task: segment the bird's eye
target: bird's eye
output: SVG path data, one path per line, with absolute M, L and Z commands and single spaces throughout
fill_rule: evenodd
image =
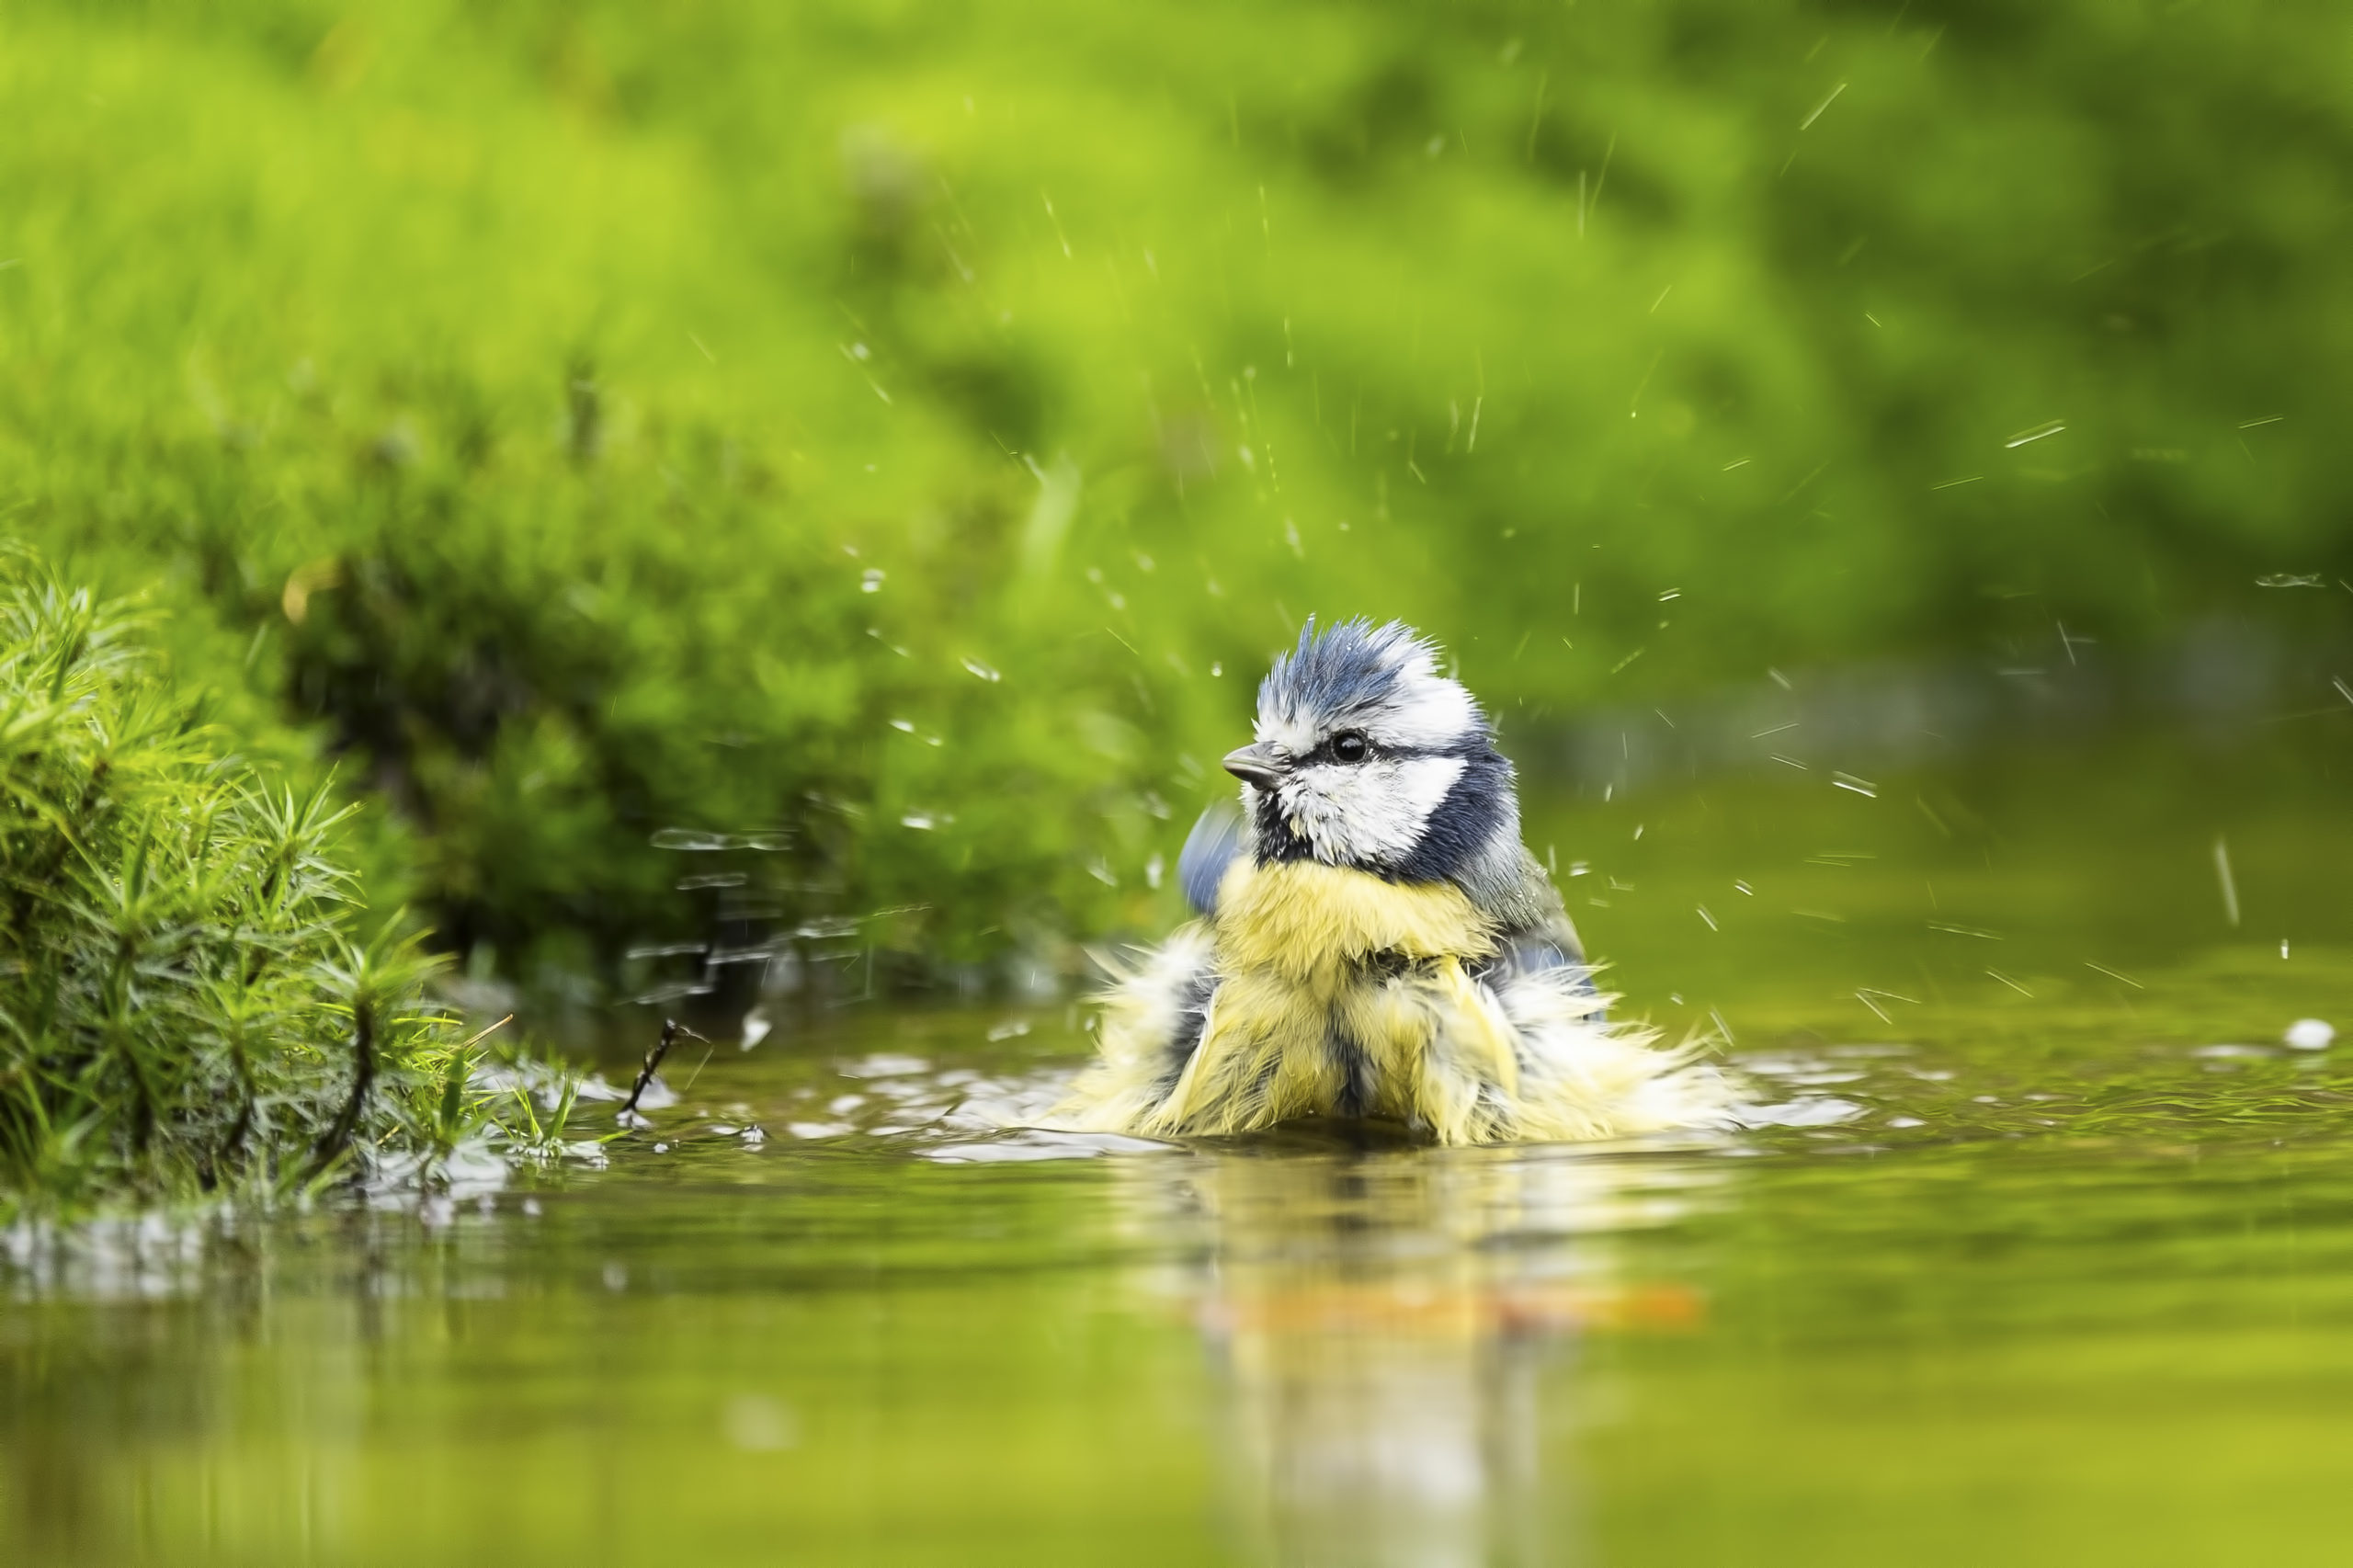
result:
M 1357 763 L 1365 760 L 1370 751 L 1366 736 L 1350 731 L 1335 736 L 1331 743 L 1331 754 L 1338 761 L 1345 763 Z

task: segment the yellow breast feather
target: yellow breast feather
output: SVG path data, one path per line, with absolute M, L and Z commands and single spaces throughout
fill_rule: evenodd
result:
M 1231 869 L 1220 888 L 1215 925 L 1220 983 L 1196 1051 L 1145 1127 L 1157 1132 L 1233 1133 L 1335 1109 L 1358 1096 L 1361 1113 L 1431 1122 L 1441 1137 L 1468 1116 L 1468 1107 L 1427 1118 L 1423 1083 L 1436 1045 L 1443 1040 L 1482 1060 L 1485 1077 L 1517 1077 L 1507 1035 L 1489 1020 L 1461 960 L 1492 949 L 1492 925 L 1459 889 L 1446 884 L 1397 884 L 1363 872 L 1306 861 L 1260 867 L 1245 861 Z M 1370 963 L 1379 955 L 1397 961 L 1390 973 Z M 1354 1055 L 1330 1049 L 1336 1033 L 1344 1037 Z M 1457 1021 L 1466 1005 L 1477 1017 Z
M 1222 958 L 1234 970 L 1263 969 L 1297 983 L 1313 984 L 1385 951 L 1410 960 L 1473 956 L 1492 949 L 1493 926 L 1460 889 L 1446 883 L 1405 884 L 1391 882 L 1366 872 L 1304 861 L 1258 867 L 1243 858 L 1229 870 L 1220 887 L 1216 927 Z
M 1107 997 L 1098 1063 L 1080 1080 L 1062 1112 L 1067 1125 L 1166 1137 L 1241 1134 L 1310 1116 L 1342 1114 L 1392 1119 L 1425 1129 L 1441 1144 L 1476 1144 L 1527 1138 L 1591 1139 L 1705 1123 L 1721 1114 L 1729 1091 L 1686 1051 L 1654 1051 L 1651 1030 L 1599 1021 L 1599 1001 L 1556 973 L 1505 983 L 1473 977 L 1468 966 L 1495 949 L 1495 926 L 1452 885 L 1391 883 L 1366 873 L 1306 861 L 1261 867 L 1244 861 L 1220 883 L 1214 919 L 1184 927 Z

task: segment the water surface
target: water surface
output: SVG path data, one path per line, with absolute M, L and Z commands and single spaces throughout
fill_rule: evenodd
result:
M 2353 1025 L 2353 937 L 2340 737 L 2308 727 L 2204 745 L 2179 737 L 2009 756 L 1847 789 L 1797 768 L 1532 801 L 1529 822 L 1631 1011 L 1682 1031 L 1722 1028 L 1759 1111 L 1748 1131 L 1643 1146 L 1443 1151 L 1336 1129 L 1179 1148 L 994 1131 L 1047 1097 L 1086 1045 L 1067 1004 L 809 1006 L 748 1051 L 680 1052 L 654 1124 L 585 1160 L 415 1202 L 17 1242 L 0 1307 L 0 1559 L 28 1562 L 427 1562 L 2188 1563 L 2337 1562 L 2353 1524 L 2353 1072 L 2282 1037 L 2300 1017 Z

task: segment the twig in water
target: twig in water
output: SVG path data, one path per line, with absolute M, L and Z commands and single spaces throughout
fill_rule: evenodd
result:
M 662 1031 L 655 1044 L 649 1050 L 628 1099 L 619 1114 L 619 1119 L 626 1122 L 636 1114 L 640 1099 L 655 1074 L 661 1063 L 680 1035 L 698 1040 L 705 1038 L 672 1019 L 665 1019 Z

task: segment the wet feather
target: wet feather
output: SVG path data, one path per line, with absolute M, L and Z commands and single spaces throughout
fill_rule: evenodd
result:
M 1661 1050 L 1654 1030 L 1609 1019 L 1555 888 L 1520 842 L 1513 776 L 1474 700 L 1437 669 L 1436 651 L 1402 626 L 1347 622 L 1318 634 L 1313 625 L 1261 687 L 1257 743 L 1228 762 L 1245 778 L 1240 811 L 1205 814 L 1180 857 L 1180 880 L 1201 918 L 1123 968 L 1104 999 L 1099 1060 L 1082 1075 L 1057 1119 L 1072 1127 L 1167 1137 L 1244 1133 L 1313 1116 L 1372 1117 L 1406 1123 L 1444 1144 L 1605 1139 L 1722 1122 L 1732 1090 L 1697 1049 Z M 1438 789 L 1426 763 L 1447 761 Z

